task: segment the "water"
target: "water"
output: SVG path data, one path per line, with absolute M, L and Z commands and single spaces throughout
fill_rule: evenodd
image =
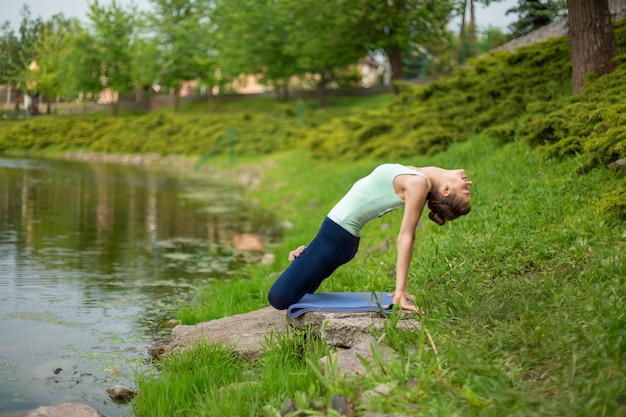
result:
M 198 287 L 210 280 L 237 273 L 248 259 L 229 244 L 244 234 L 248 239 L 271 222 L 265 214 L 253 211 L 245 201 L 239 188 L 218 178 L 192 178 L 140 167 L 100 163 L 2 157 L 0 161 L 0 416 L 22 416 L 40 405 L 56 405 L 66 402 L 86 403 L 110 417 L 132 415 L 128 405 L 114 404 L 104 390 L 119 383 L 133 389 L 134 375 L 149 368 L 147 348 L 170 333 L 164 324 L 181 304 L 191 299 Z

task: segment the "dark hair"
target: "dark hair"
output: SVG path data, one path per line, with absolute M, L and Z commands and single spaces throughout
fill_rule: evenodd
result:
M 465 203 L 456 194 L 452 194 L 444 197 L 438 193 L 429 192 L 427 199 L 428 199 L 428 207 L 430 211 L 428 216 L 431 220 L 439 225 L 444 225 L 446 221 L 454 220 L 455 219 L 470 212 L 471 206 L 469 202 Z

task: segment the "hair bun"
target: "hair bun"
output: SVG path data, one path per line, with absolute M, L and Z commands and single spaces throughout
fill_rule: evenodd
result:
M 437 213 L 433 211 L 430 211 L 428 215 L 430 219 L 436 223 L 441 226 L 445 224 L 446 221 Z

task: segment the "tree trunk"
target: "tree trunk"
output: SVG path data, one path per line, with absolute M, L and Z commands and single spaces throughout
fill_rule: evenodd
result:
M 594 73 L 598 76 L 610 73 L 616 68 L 616 64 L 613 60 L 617 53 L 615 36 L 607 0 L 567 0 L 569 27 L 568 37 L 572 67 L 572 94 L 580 94 L 584 88 L 584 75 L 590 73 Z
M 392 74 L 392 80 L 400 80 L 403 78 L 402 67 L 402 52 L 400 48 L 394 45 L 389 48 L 387 52 L 391 68 Z
M 111 103 L 111 109 L 112 115 L 113 117 L 117 117 L 119 112 L 119 99 L 113 98 L 112 102 Z
M 458 63 L 461 64 L 464 62 L 465 55 L 466 29 L 466 14 L 467 2 L 468 1 L 464 0 L 462 4 L 462 10 L 461 24 L 459 34 L 459 42 L 458 59 Z
M 472 57 L 477 55 L 476 44 L 477 46 L 477 31 L 475 13 L 475 5 L 474 0 L 470 0 L 470 22 L 468 32 L 468 56 Z
M 30 101 L 27 109 L 26 109 L 29 116 L 36 116 L 40 114 L 39 109 L 39 92 L 34 94 L 30 96 Z
M 8 81 L 7 82 L 7 87 L 6 102 L 6 106 L 7 108 L 10 107 L 11 97 L 12 84 L 10 80 Z
M 209 85 L 207 89 L 208 109 L 209 113 L 214 113 L 216 112 L 219 98 L 219 95 L 214 95 L 213 92 L 213 87 L 215 86 Z
M 181 86 L 179 85 L 174 88 L 173 106 L 173 110 L 174 114 L 179 112 L 180 98 Z
M 332 78 L 332 72 L 328 70 L 321 70 L 320 73 L 321 78 L 318 84 L 318 94 L 319 108 L 326 108 L 326 89 Z
M 274 83 L 274 90 L 278 102 L 287 102 L 289 98 L 288 89 L 288 82 L 286 82 L 279 80 L 275 80 Z

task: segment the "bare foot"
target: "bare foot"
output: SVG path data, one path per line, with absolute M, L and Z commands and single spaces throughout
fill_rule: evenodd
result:
M 307 247 L 303 245 L 297 248 L 289 253 L 288 258 L 289 262 L 292 262 L 298 257 L 302 254 Z

